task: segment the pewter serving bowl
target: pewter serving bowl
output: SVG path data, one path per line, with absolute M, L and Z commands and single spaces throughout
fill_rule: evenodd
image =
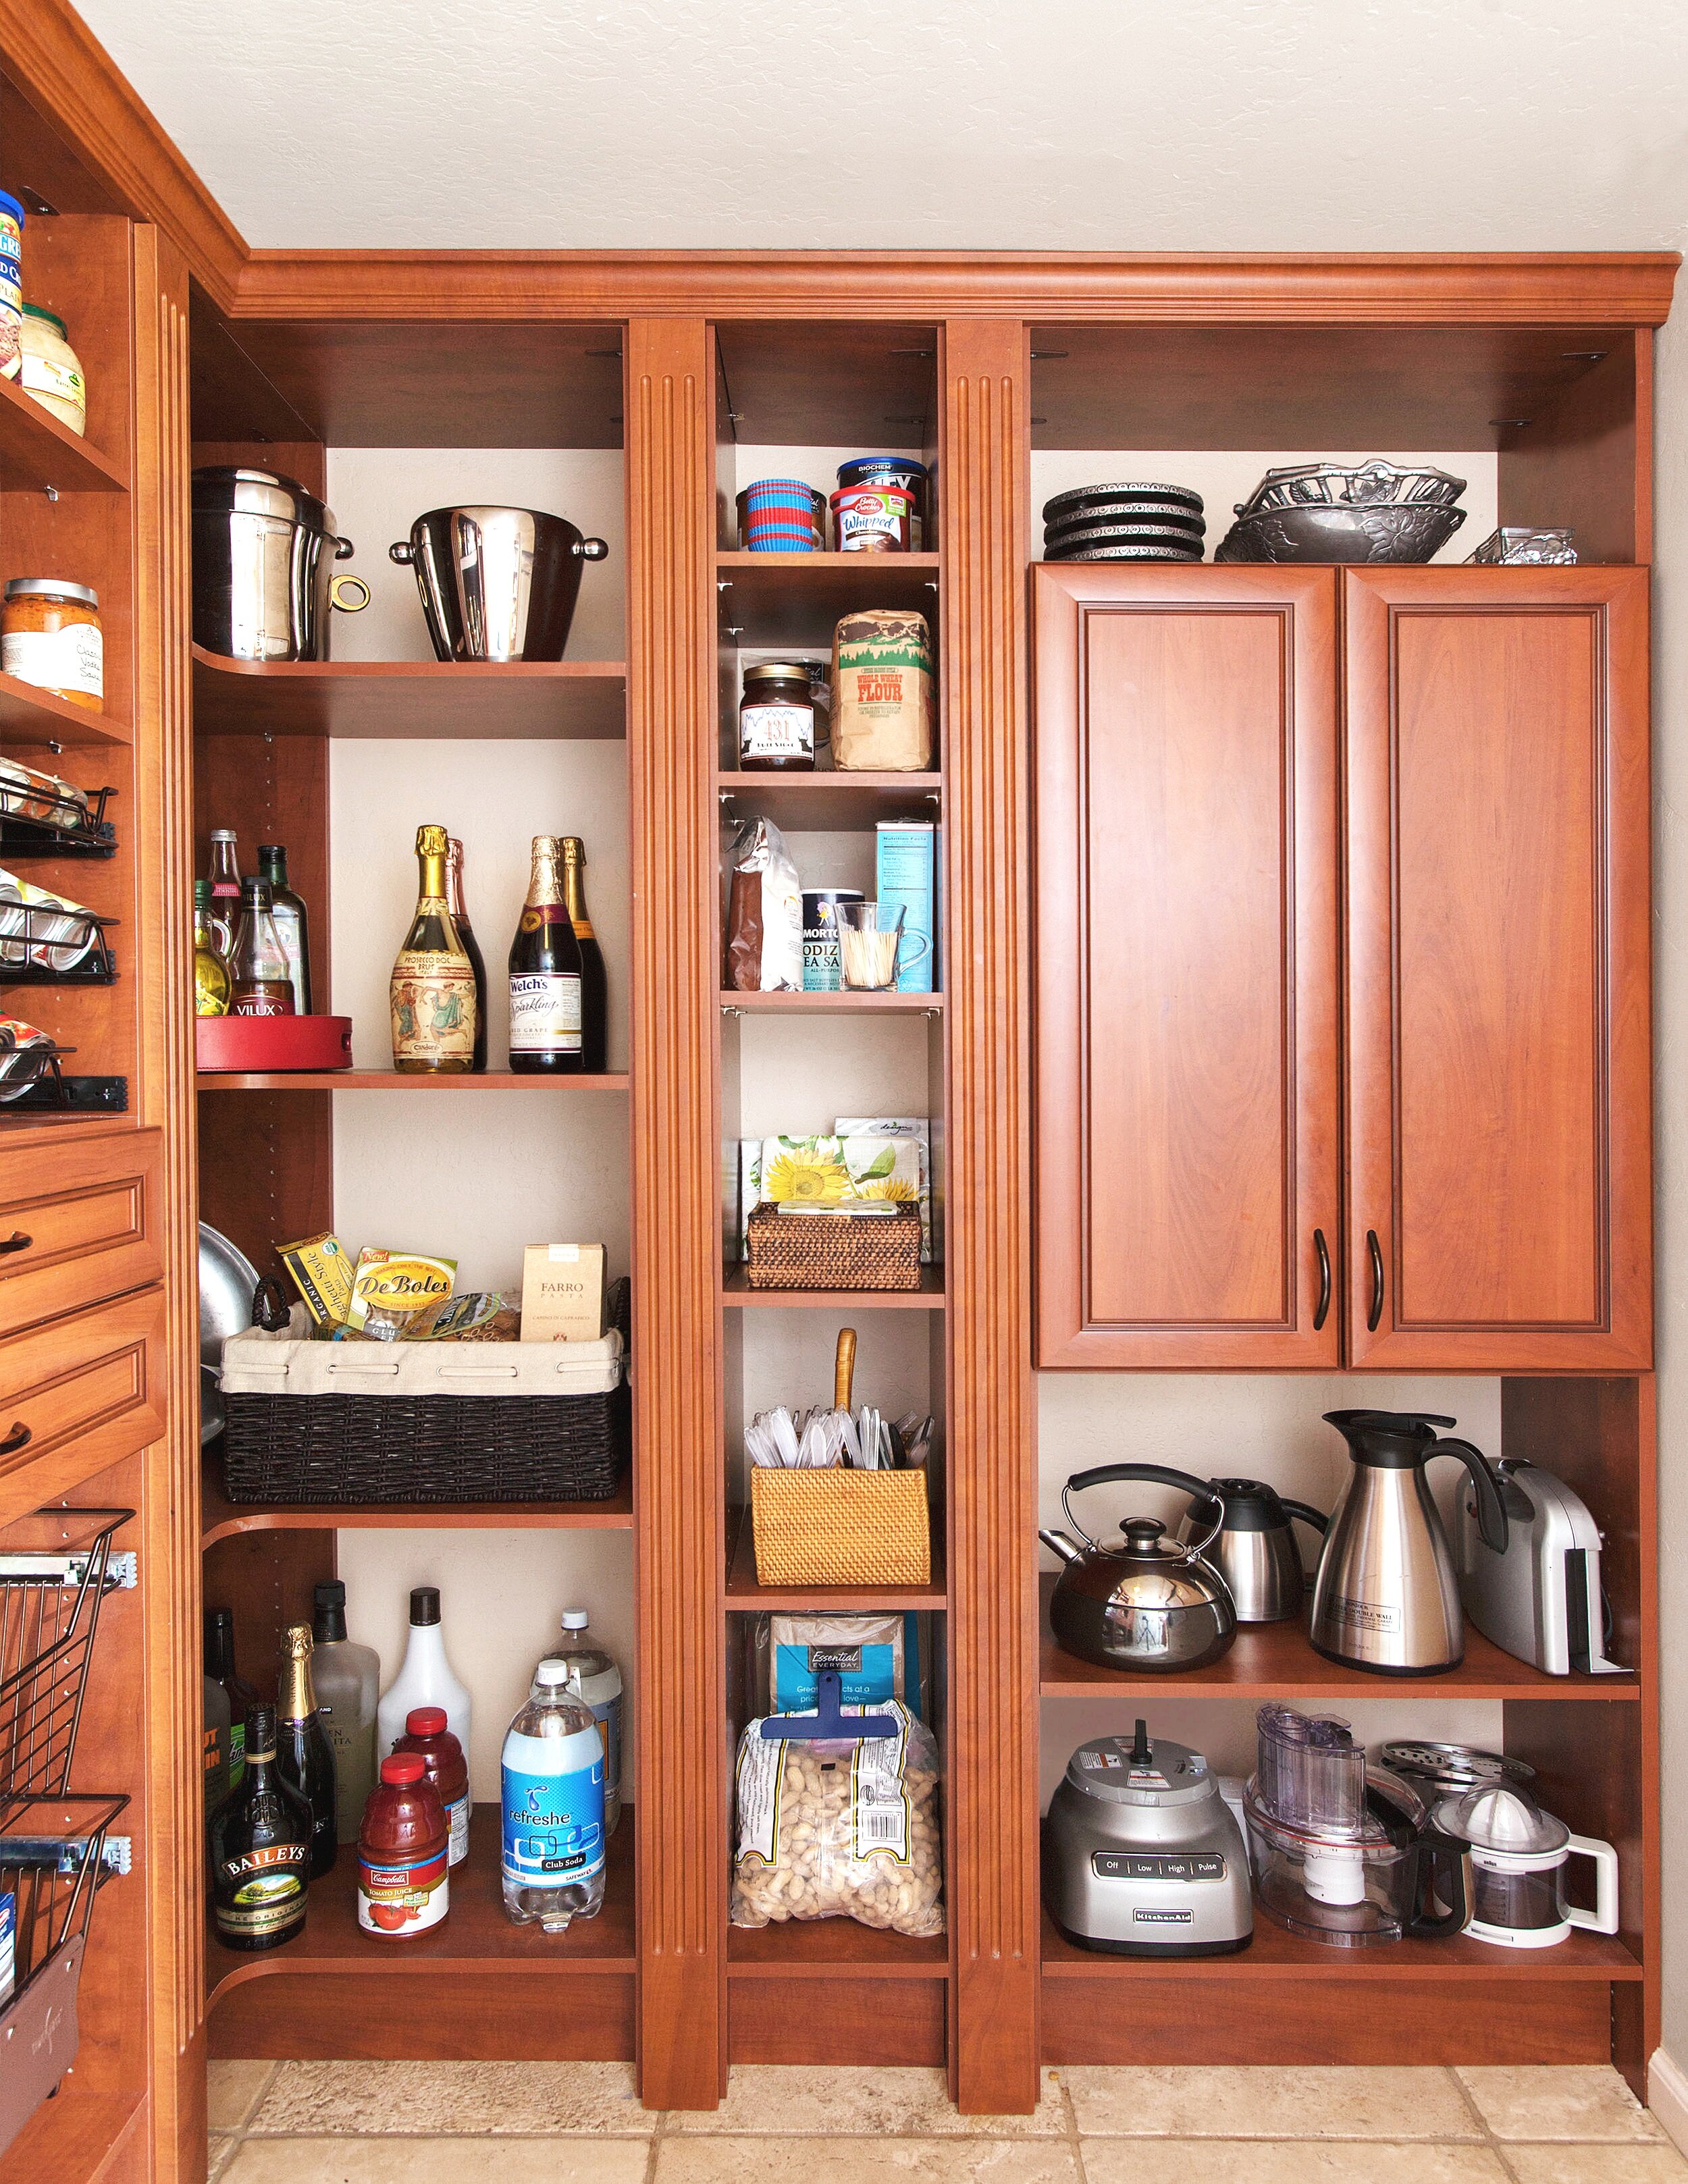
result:
M 1324 463 L 1270 469 L 1245 503 L 1234 505 L 1239 517 L 1249 517 L 1273 509 L 1313 505 L 1353 507 L 1390 505 L 1451 505 L 1464 489 L 1468 481 L 1430 467 L 1399 467 L 1379 457 L 1354 466 Z
M 1418 504 L 1351 506 L 1315 504 L 1268 510 L 1239 519 L 1214 550 L 1217 562 L 1279 563 L 1420 564 L 1429 560 L 1465 520 L 1465 510 L 1442 505 Z

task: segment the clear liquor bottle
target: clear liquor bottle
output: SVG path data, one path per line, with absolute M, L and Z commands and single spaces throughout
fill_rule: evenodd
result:
M 272 916 L 269 885 L 259 879 L 248 879 L 242 883 L 241 915 L 231 970 L 230 1014 L 238 1017 L 273 1017 L 297 1013 L 292 975 L 287 958 Z
M 364 1808 L 376 1782 L 376 1745 L 380 1659 L 374 1648 L 349 1641 L 347 1630 L 344 1582 L 335 1579 L 315 1585 L 312 1673 L 316 1699 L 334 1759 L 338 1840 L 343 1845 L 357 1840 Z

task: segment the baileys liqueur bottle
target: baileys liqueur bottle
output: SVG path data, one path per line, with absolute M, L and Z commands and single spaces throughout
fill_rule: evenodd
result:
M 419 894 L 414 920 L 394 965 L 389 992 L 394 1068 L 403 1073 L 467 1072 L 473 1066 L 478 1013 L 474 968 L 450 913 L 447 878 L 448 835 L 443 827 L 426 824 L 418 829 Z
M 210 1889 L 216 1937 L 225 1948 L 253 1952 L 281 1946 L 302 1930 L 306 1915 L 312 1818 L 308 1803 L 276 1774 L 276 1709 L 260 1702 L 248 1715 L 244 1772 L 240 1785 L 220 1804 L 209 1823 Z

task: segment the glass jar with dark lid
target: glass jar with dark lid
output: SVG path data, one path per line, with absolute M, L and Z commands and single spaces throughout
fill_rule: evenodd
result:
M 739 717 L 738 750 L 741 771 L 815 770 L 816 709 L 809 670 L 800 662 L 763 662 L 745 668 Z

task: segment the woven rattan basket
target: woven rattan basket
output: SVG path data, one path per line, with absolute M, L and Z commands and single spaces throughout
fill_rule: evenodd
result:
M 764 1585 L 926 1585 L 931 1581 L 931 1549 L 926 1479 L 924 1470 L 861 1471 L 845 1468 L 809 1469 L 754 1467 L 750 1473 L 751 1513 L 758 1583 Z
M 751 1289 L 831 1290 L 915 1290 L 920 1287 L 921 1220 L 917 1206 L 900 1207 L 893 1216 L 866 1217 L 788 1215 L 765 1202 L 754 1210 L 748 1218 L 747 1281 Z

